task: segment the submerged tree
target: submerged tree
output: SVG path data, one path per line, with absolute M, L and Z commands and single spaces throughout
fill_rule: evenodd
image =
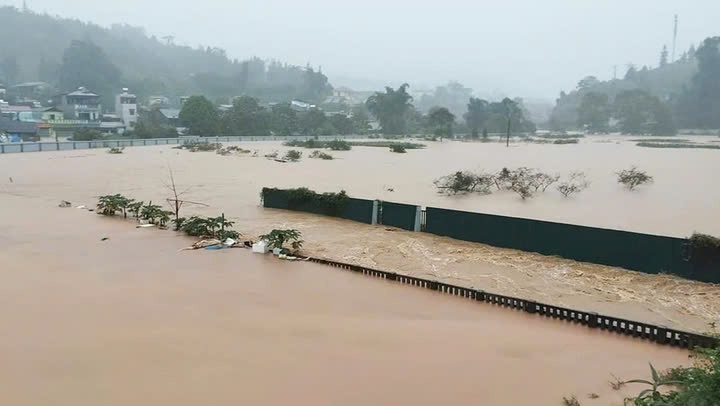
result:
M 409 84 L 403 84 L 396 90 L 386 86 L 384 93 L 378 92 L 368 98 L 366 102 L 367 108 L 379 121 L 384 133 L 390 135 L 402 135 L 406 133 L 407 127 L 407 114 L 411 110 L 412 106 L 411 102 L 413 99 L 407 91 Z
M 438 136 L 442 142 L 443 135 L 448 138 L 452 137 L 452 127 L 456 117 L 445 107 L 434 107 L 428 115 L 428 121 L 430 126 L 433 130 L 434 135 Z
M 219 127 L 219 115 L 217 110 L 212 102 L 203 96 L 191 96 L 184 104 L 180 112 L 179 117 L 181 121 L 188 129 L 191 135 L 206 136 L 213 136 L 218 135 Z

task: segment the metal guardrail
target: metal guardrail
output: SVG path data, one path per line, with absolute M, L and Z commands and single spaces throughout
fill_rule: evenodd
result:
M 532 314 L 563 320 L 591 328 L 609 331 L 624 335 L 648 340 L 659 344 L 691 349 L 695 347 L 714 347 L 719 344 L 717 339 L 708 336 L 687 332 L 666 327 L 603 315 L 593 312 L 581 311 L 519 298 L 491 293 L 483 290 L 472 289 L 430 280 L 348 264 L 331 260 L 310 257 L 309 261 L 359 273 L 368 276 L 440 292 L 469 300 L 478 301 L 522 311 Z
M 57 151 L 92 149 L 118 147 L 116 148 L 142 146 L 170 145 L 191 142 L 245 142 L 268 141 L 308 140 L 316 137 L 310 136 L 267 136 L 263 137 L 243 136 L 219 136 L 217 137 L 189 137 L 167 138 L 104 140 L 81 141 L 37 142 L 5 143 L 0 143 L 0 154 L 11 153 Z M 328 141 L 338 139 L 345 139 L 366 138 L 366 136 L 354 135 L 345 135 L 343 136 L 318 136 L 317 139 Z

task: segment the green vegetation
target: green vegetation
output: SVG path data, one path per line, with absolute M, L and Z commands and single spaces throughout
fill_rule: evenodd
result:
M 513 99 L 506 98 L 499 102 L 489 102 L 485 100 L 474 98 L 470 98 L 464 118 L 467 125 L 471 132 L 471 136 L 476 138 L 478 137 L 480 128 L 482 128 L 483 139 L 487 139 L 488 132 L 495 133 L 502 133 L 506 134 L 506 143 L 509 143 L 509 137 L 514 133 L 519 133 L 534 132 L 536 129 L 535 125 L 527 118 L 528 114 L 524 108 L 521 99 Z
M 707 234 L 697 233 L 693 233 L 690 239 L 691 244 L 694 249 L 703 249 L 720 250 L 720 238 L 715 237 Z
M 563 398 L 563 406 L 580 406 L 580 404 L 575 395 L 572 396 L 568 398 L 564 397 Z
M 198 152 L 203 151 L 201 152 L 215 151 L 219 150 L 223 147 L 221 143 L 197 142 L 186 142 L 186 143 L 173 147 L 175 149 L 185 149 L 191 152 Z
M 572 172 L 567 179 L 563 180 L 557 187 L 557 190 L 566 198 L 574 194 L 579 193 L 588 188 L 590 184 L 586 177 L 584 172 L 578 171 L 576 172 Z
M 333 215 L 340 215 L 350 200 L 348 196 L 344 190 L 337 193 L 325 193 L 319 194 L 305 187 L 287 190 L 288 194 L 288 205 L 291 207 L 296 207 L 304 205 L 311 205 L 319 208 L 324 212 Z M 261 198 L 272 192 L 278 190 L 273 188 L 262 188 Z
M 720 73 L 720 37 L 706 38 L 697 51 L 694 46 L 684 52 L 678 60 L 670 63 L 662 59 L 660 65 L 653 70 L 643 66 L 640 70 L 630 64 L 623 79 L 601 81 L 591 75 L 582 79 L 574 90 L 568 93 L 562 91 L 550 118 L 550 126 L 554 129 L 586 128 L 591 132 L 619 131 L 635 134 L 671 135 L 677 133 L 675 119 L 682 128 L 707 129 L 720 129 L 720 106 L 716 102 L 720 97 L 720 89 L 716 79 Z M 609 120 L 612 116 L 619 120 L 617 128 L 609 128 Z
M 664 148 L 687 149 L 720 149 L 720 145 L 699 144 L 685 143 L 672 143 L 650 142 L 640 142 L 635 145 L 640 147 L 655 148 Z
M 405 147 L 403 144 L 399 143 L 395 144 L 391 144 L 390 147 L 389 146 L 391 152 L 398 153 L 405 153 L 407 152 Z
M 144 29 L 123 24 L 114 24 L 108 28 L 74 19 L 64 18 L 3 6 L 0 10 L 0 37 L 16 39 L 0 43 L 0 55 L 3 59 L 12 60 L 14 69 L 3 69 L 3 81 L 7 86 L 26 81 L 42 81 L 50 83 L 51 88 L 37 100 L 45 100 L 58 92 L 74 90 L 81 85 L 102 96 L 104 106 L 113 106 L 115 93 L 123 87 L 128 87 L 143 100 L 152 95 L 163 94 L 175 100 L 183 95 L 202 94 L 212 100 L 244 94 L 268 101 L 296 99 L 318 104 L 333 93 L 325 74 L 310 66 L 304 67 L 289 65 L 278 61 L 266 62 L 256 57 L 242 61 L 229 58 L 224 50 L 216 47 L 193 47 L 174 44 L 172 37 L 157 38 L 146 33 Z M 32 32 L 33 35 L 16 36 L 17 32 Z
M 231 229 L 234 222 L 227 220 L 224 215 L 217 217 L 201 217 L 193 216 L 186 219 L 181 217 L 179 229 L 188 235 L 205 238 L 214 238 L 222 241 L 228 238 L 238 239 L 240 235 L 238 232 Z
M 608 95 L 603 93 L 587 92 L 583 97 L 577 111 L 578 116 L 577 121 L 580 128 L 587 128 L 588 132 L 599 133 L 607 132 L 609 128 L 609 122 L 611 115 L 611 108 L 608 99 Z
M 408 115 L 410 111 L 414 109 L 411 103 L 412 98 L 407 91 L 409 84 L 403 84 L 396 90 L 386 86 L 384 93 L 378 92 L 368 98 L 366 102 L 367 109 L 377 118 L 380 123 L 383 133 L 393 135 L 401 135 L 407 133 L 408 125 Z
M 394 146 L 401 146 L 405 149 L 418 149 L 427 147 L 424 144 L 408 142 L 384 141 L 354 141 L 349 143 L 349 145 L 359 147 L 376 147 L 391 148 Z
M 316 149 L 327 148 L 336 151 L 342 151 L 351 149 L 351 144 L 344 140 L 320 141 L 316 139 L 310 139 L 305 141 L 301 140 L 293 140 L 285 142 L 284 145 L 294 147 L 300 147 L 312 149 Z
M 282 159 L 293 162 L 296 162 L 300 160 L 302 156 L 302 152 L 295 150 L 289 150 Z
M 157 224 L 160 226 L 165 226 L 170 219 L 170 215 L 173 214 L 172 212 L 163 210 L 161 206 L 157 205 L 153 205 L 151 201 L 148 204 L 143 206 L 140 210 L 140 216 L 143 220 L 147 220 L 150 224 Z
M 83 141 L 100 140 L 104 138 L 104 135 L 100 131 L 93 129 L 87 128 L 83 128 L 77 131 L 73 134 L 72 141 Z
M 667 138 L 663 138 L 647 137 L 648 138 L 631 139 L 627 141 L 634 142 L 641 142 L 662 143 L 692 143 L 693 141 L 686 139 Z
M 496 173 L 475 173 L 468 171 L 459 171 L 433 181 L 439 193 L 454 194 L 475 192 L 485 194 L 490 194 L 492 185 L 496 186 L 497 190 L 504 190 L 516 192 L 524 200 L 532 197 L 538 192 L 545 192 L 547 188 L 558 181 L 560 177 L 541 172 L 531 168 L 522 167 L 512 170 L 505 168 Z
M 566 139 L 557 139 L 552 142 L 552 144 L 560 145 L 569 144 L 577 144 L 579 143 L 579 139 L 575 138 L 570 138 Z
M 434 181 L 434 185 L 438 188 L 438 192 L 448 194 L 469 193 L 478 192 L 484 194 L 491 193 L 490 189 L 494 183 L 494 175 L 482 174 L 477 174 L 467 171 L 458 171 L 452 174 L 442 177 Z
M 333 156 L 324 152 L 318 151 L 317 150 L 312 152 L 309 156 L 309 158 L 327 160 L 334 160 Z
M 328 148 L 334 151 L 346 151 L 351 149 L 353 147 L 347 141 L 343 140 L 333 140 L 326 143 L 327 148 Z
M 122 154 L 124 150 L 124 148 L 112 147 L 110 148 L 109 148 L 107 152 L 110 154 Z
M 439 137 L 442 142 L 442 137 L 451 138 L 453 133 L 453 124 L 455 120 L 455 116 L 445 107 L 433 107 L 428 114 L 428 120 L 429 126 L 435 136 Z
M 293 250 L 298 250 L 302 247 L 303 243 L 301 232 L 294 229 L 273 229 L 270 233 L 260 236 L 258 239 L 268 241 L 268 247 L 272 249 L 278 249 L 285 250 L 285 244 L 289 243 Z
M 113 216 L 120 212 L 126 217 L 126 212 L 128 205 L 133 202 L 120 194 L 116 194 L 114 195 L 106 195 L 100 196 L 96 209 L 98 213 L 104 215 L 109 216 Z
M 618 177 L 618 182 L 624 185 L 627 189 L 632 191 L 636 188 L 641 185 L 648 184 L 653 182 L 653 177 L 649 175 L 644 171 L 640 170 L 634 166 L 629 169 L 620 171 L 621 172 L 616 173 Z
M 696 361 L 694 366 L 687 368 L 681 367 L 672 369 L 663 373 L 658 373 L 650 363 L 652 381 L 639 379 L 627 381 L 626 383 L 639 383 L 649 386 L 640 392 L 637 396 L 628 400 L 633 406 L 710 406 L 720 404 L 720 348 L 713 349 L 699 349 L 695 350 Z M 669 391 L 659 391 L 664 387 L 670 387 Z
M 203 96 L 191 96 L 184 104 L 179 114 L 180 120 L 188 129 L 190 135 L 205 136 L 214 136 L 219 135 L 220 126 L 219 123 L 219 114 L 214 104 L 209 100 Z

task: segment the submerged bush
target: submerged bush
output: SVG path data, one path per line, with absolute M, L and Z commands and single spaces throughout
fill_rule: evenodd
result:
M 396 153 L 406 153 L 406 147 L 402 144 L 393 144 L 391 145 L 390 146 L 390 151 Z
M 573 194 L 579 193 L 584 190 L 588 188 L 590 184 L 586 177 L 584 172 L 578 171 L 570 174 L 568 178 L 560 183 L 557 187 L 557 189 L 564 197 L 568 197 Z
M 494 181 L 493 176 L 485 174 L 477 174 L 466 171 L 458 171 L 454 173 L 440 178 L 434 181 L 439 193 L 453 194 L 478 192 L 483 193 L 490 193 L 490 189 Z
M 298 230 L 292 229 L 273 229 L 270 233 L 260 236 L 259 239 L 267 241 L 270 249 L 278 248 L 279 249 L 285 249 L 284 245 L 289 242 L 293 250 L 297 250 L 301 248 L 304 242 L 301 238 L 302 236 Z
M 317 150 L 312 152 L 309 156 L 309 158 L 319 159 L 328 160 L 332 160 L 333 156 L 324 152 L 318 151 Z
M 218 217 L 200 217 L 194 216 L 181 220 L 179 229 L 189 235 L 204 238 L 215 238 L 220 240 L 224 240 L 228 238 L 238 239 L 240 234 L 230 228 L 234 225 L 234 222 L 227 220 L 223 215 Z
M 649 175 L 644 171 L 640 170 L 634 166 L 629 169 L 621 171 L 617 173 L 618 178 L 618 182 L 622 184 L 629 190 L 633 190 L 641 185 L 648 184 L 653 182 L 653 177 Z
M 300 160 L 302 156 L 302 153 L 296 150 L 289 150 L 287 152 L 283 158 L 286 160 L 293 162 L 296 162 Z

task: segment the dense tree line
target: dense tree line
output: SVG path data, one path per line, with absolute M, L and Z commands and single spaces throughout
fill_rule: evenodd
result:
M 644 66 L 641 70 L 630 64 L 623 79 L 600 81 L 590 75 L 579 82 L 575 90 L 569 93 L 562 92 L 557 100 L 549 124 L 552 129 L 586 128 L 591 131 L 600 132 L 615 130 L 631 133 L 644 133 L 666 135 L 676 133 L 676 127 L 705 129 L 710 128 L 720 128 L 720 37 L 713 37 L 705 40 L 697 49 L 693 46 L 682 54 L 677 61 L 668 62 L 666 47 L 661 51 L 659 67 L 654 70 Z M 617 120 L 617 126 L 611 128 L 610 123 L 613 119 Z
M 10 85 L 26 81 L 46 81 L 62 92 L 79 82 L 68 77 L 68 65 L 77 67 L 75 75 L 79 78 L 86 76 L 93 78 L 102 77 L 104 85 L 99 88 L 84 82 L 86 87 L 99 93 L 115 93 L 123 87 L 128 87 L 141 97 L 158 94 L 174 97 L 193 94 L 203 94 L 213 100 L 244 94 L 257 97 L 262 100 L 290 100 L 294 98 L 317 104 L 333 92 L 326 76 L 321 72 L 310 67 L 298 67 L 274 61 L 268 63 L 257 58 L 241 61 L 229 58 L 223 49 L 199 46 L 195 48 L 173 44 L 171 36 L 160 39 L 146 34 L 143 29 L 126 25 L 116 25 L 106 28 L 72 19 L 64 19 L 8 7 L 0 7 L 0 37 L 13 40 L 0 41 L 0 82 Z M 93 73 L 98 64 L 83 68 L 85 62 L 93 63 L 92 59 L 81 59 L 92 54 L 99 55 L 98 49 L 103 53 L 101 75 Z M 85 44 L 82 49 L 78 49 L 80 43 Z
M 304 135 L 308 136 L 331 135 L 364 134 L 368 132 L 368 112 L 361 106 L 355 107 L 349 116 L 341 113 L 329 115 L 316 107 L 303 112 L 295 109 L 288 103 L 279 103 L 268 106 L 263 105 L 258 98 L 243 96 L 234 99 L 231 109 L 220 112 L 213 102 L 203 96 L 192 96 L 184 104 L 179 117 L 191 135 L 208 136 L 224 135 L 233 136 L 268 136 L 272 134 L 285 136 L 292 135 Z
M 512 133 L 525 132 L 534 132 L 536 128 L 534 123 L 529 119 L 529 115 L 522 105 L 522 99 L 513 100 L 508 98 L 498 102 L 491 102 L 471 97 L 465 100 L 464 123 L 457 123 L 455 114 L 447 107 L 443 105 L 437 105 L 429 109 L 428 115 L 424 115 L 414 107 L 412 103 L 413 99 L 408 92 L 409 85 L 404 84 L 397 89 L 386 87 L 385 92 L 377 92 L 368 99 L 366 103 L 368 109 L 378 121 L 383 133 L 389 135 L 401 135 L 421 133 L 433 134 L 440 137 L 450 137 L 457 128 L 461 132 L 470 131 L 473 136 L 478 136 L 480 132 L 505 133 L 509 128 Z

